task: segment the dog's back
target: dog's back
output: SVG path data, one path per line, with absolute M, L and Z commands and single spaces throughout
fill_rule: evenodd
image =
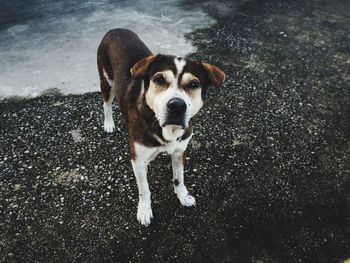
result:
M 146 46 L 139 38 L 136 33 L 126 29 L 117 28 L 109 31 L 104 37 L 99 45 L 97 57 L 98 69 L 100 77 L 101 91 L 105 104 L 107 103 L 107 108 L 112 101 L 114 96 L 116 96 L 119 104 L 124 112 L 124 98 L 129 84 L 132 78 L 130 70 L 135 63 L 152 54 L 150 50 Z

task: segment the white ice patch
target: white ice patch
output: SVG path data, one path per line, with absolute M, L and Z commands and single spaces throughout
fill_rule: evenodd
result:
M 215 21 L 202 12 L 181 9 L 176 0 L 156 1 L 147 0 L 113 1 L 109 0 L 99 1 L 86 0 L 77 2 L 65 0 L 59 1 L 47 1 L 26 7 L 29 18 L 20 22 L 0 26 L 0 97 L 19 95 L 24 96 L 33 96 L 40 95 L 42 91 L 51 88 L 59 88 L 64 94 L 75 93 L 81 93 L 99 90 L 99 81 L 96 63 L 97 48 L 104 34 L 110 29 L 120 27 L 127 28 L 135 31 L 154 53 L 164 53 L 182 56 L 194 51 L 194 48 L 189 41 L 185 39 L 184 34 L 199 28 L 209 27 Z
M 73 141 L 77 143 L 77 142 L 81 142 L 82 140 L 82 138 L 81 133 L 79 129 L 75 129 L 77 130 L 71 130 L 70 132 L 72 136 L 73 140 Z

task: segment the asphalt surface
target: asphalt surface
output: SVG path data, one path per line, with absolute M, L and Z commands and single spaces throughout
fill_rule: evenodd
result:
M 194 122 L 195 135 L 190 146 L 185 174 L 188 188 L 196 198 L 197 204 L 194 208 L 182 208 L 172 190 L 170 156 L 160 156 L 150 165 L 149 178 L 152 194 L 154 221 L 147 229 L 136 222 L 137 190 L 130 164 L 126 133 L 119 109 L 115 106 L 115 121 L 118 128 L 114 134 L 107 134 L 102 130 L 103 116 L 101 99 L 98 93 L 69 96 L 62 96 L 53 91 L 47 95 L 33 99 L 7 99 L 0 103 L 0 262 L 249 262 L 342 262 L 350 256 L 350 3 L 346 1 L 254 1 L 219 1 L 214 4 L 205 1 L 183 2 L 183 8 L 202 8 L 219 21 L 215 26 L 187 35 L 199 50 L 190 57 L 218 65 L 227 73 L 227 81 L 222 88 L 211 90 L 206 105 Z

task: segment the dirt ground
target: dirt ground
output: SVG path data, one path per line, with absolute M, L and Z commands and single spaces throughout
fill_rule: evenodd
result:
M 172 190 L 170 158 L 164 155 L 158 157 L 150 166 L 149 178 L 152 195 L 154 222 L 147 228 L 139 225 L 136 219 L 137 197 L 136 183 L 131 169 L 126 133 L 119 109 L 115 105 L 117 132 L 108 135 L 102 130 L 103 116 L 101 99 L 98 93 L 62 96 L 53 91 L 47 95 L 32 99 L 7 99 L 0 102 L 0 262 L 297 262 L 341 262 L 350 257 L 350 11 L 349 1 L 298 1 L 248 0 L 244 1 L 219 1 L 215 3 L 203 1 L 183 1 L 182 8 L 202 8 L 218 20 L 217 24 L 207 29 L 198 30 L 188 35 L 198 50 L 189 57 L 218 65 L 227 73 L 227 80 L 222 88 L 211 90 L 204 108 L 194 122 L 195 134 L 191 143 L 185 173 L 188 188 L 196 198 L 197 204 L 194 208 L 182 208 Z

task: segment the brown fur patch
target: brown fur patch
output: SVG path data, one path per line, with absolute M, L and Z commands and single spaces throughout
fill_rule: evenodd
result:
M 150 64 L 155 58 L 154 54 L 139 61 L 132 67 L 130 71 L 132 76 L 136 79 L 137 79 L 141 78 L 145 76 L 148 70 L 148 68 Z
M 130 140 L 130 137 L 129 139 L 129 148 L 131 159 L 132 160 L 136 160 L 136 153 L 134 143 L 134 141 Z
M 112 88 L 108 83 L 103 73 L 104 70 L 105 70 L 108 77 L 113 80 L 113 74 L 111 66 L 109 62 L 108 56 L 106 54 L 104 47 L 100 46 L 98 52 L 98 56 L 97 61 L 98 65 L 98 69 L 100 81 L 101 94 L 103 98 L 104 101 L 108 101 L 110 96 L 110 93 Z
M 198 97 L 196 96 L 200 96 L 199 97 L 201 96 L 199 95 L 197 95 L 201 93 L 201 90 L 199 88 L 193 89 L 188 88 L 184 88 L 185 92 L 190 96 L 192 102 L 193 101 Z
M 182 162 L 184 166 L 185 165 L 186 159 L 186 152 L 187 151 L 183 152 L 182 158 Z
M 223 72 L 217 67 L 210 64 L 204 63 L 202 63 L 202 64 L 208 73 L 210 79 L 213 85 L 217 87 L 221 86 L 225 79 L 225 73 Z
M 148 96 L 156 97 L 160 93 L 164 91 L 168 88 L 170 84 L 161 85 L 151 84 L 150 85 L 148 89 Z
M 198 83 L 200 83 L 199 79 L 191 73 L 189 72 L 184 72 L 181 77 L 181 79 L 180 83 L 182 87 L 189 89 L 188 84 L 192 81 L 198 81 Z
M 110 97 L 111 88 L 104 77 L 105 76 L 100 77 L 100 82 L 101 94 L 103 98 L 104 101 L 108 101 Z
M 190 136 L 191 136 L 193 130 L 193 126 L 191 121 L 190 120 L 189 125 L 186 129 L 184 133 L 181 138 L 181 142 L 183 140 L 185 140 Z

